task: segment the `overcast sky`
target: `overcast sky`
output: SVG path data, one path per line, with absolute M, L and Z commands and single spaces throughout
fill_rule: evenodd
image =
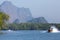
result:
M 32 14 L 32 16 L 36 18 L 37 17 L 45 17 L 46 20 L 50 23 L 60 23 L 60 0 L 7 0 L 9 1 L 11 1 L 15 6 L 20 7 L 30 8 L 30 10 Z M 3 1 L 7 1 L 6 0 L 0 0 L 0 5 Z

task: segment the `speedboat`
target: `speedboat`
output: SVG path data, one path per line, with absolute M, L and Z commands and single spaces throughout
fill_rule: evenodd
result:
M 57 26 L 51 26 L 48 30 L 48 32 L 59 32 L 59 30 L 55 27 Z

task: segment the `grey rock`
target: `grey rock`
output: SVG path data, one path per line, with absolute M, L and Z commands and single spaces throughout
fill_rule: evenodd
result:
M 39 17 L 37 18 L 33 18 L 33 19 L 28 21 L 28 22 L 37 23 L 48 23 L 46 19 L 43 17 Z
M 14 22 L 15 22 L 17 18 L 21 24 L 22 21 L 23 22 L 27 22 L 27 21 L 32 19 L 32 16 L 30 11 L 29 8 L 23 8 L 25 7 L 19 8 L 14 5 L 9 1 L 4 1 L 0 6 L 0 11 L 7 13 L 10 17 L 9 22 L 13 23 Z

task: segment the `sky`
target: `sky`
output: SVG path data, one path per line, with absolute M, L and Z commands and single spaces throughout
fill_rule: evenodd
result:
M 15 6 L 20 7 L 30 8 L 30 10 L 32 14 L 32 15 L 34 18 L 41 17 L 45 17 L 46 20 L 50 23 L 60 23 L 60 0 L 0 0 L 0 4 L 4 1 L 11 1 Z

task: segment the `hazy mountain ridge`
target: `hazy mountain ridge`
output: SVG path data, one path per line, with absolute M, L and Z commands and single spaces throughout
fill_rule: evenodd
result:
M 29 22 L 27 21 L 32 22 L 36 22 L 40 23 L 38 22 L 42 23 L 46 23 L 47 22 L 44 18 L 38 17 L 40 18 L 33 18 L 29 8 L 25 8 L 23 7 L 19 8 L 14 5 L 9 1 L 4 1 L 0 6 L 0 11 L 7 13 L 10 17 L 9 23 L 10 22 L 14 23 L 13 22 L 17 23 L 15 22 L 20 23 Z
M 31 20 L 27 22 L 38 23 L 48 23 L 44 17 L 40 17 L 36 18 L 34 18 Z
M 19 8 L 14 5 L 9 1 L 5 1 L 1 4 L 0 9 L 1 11 L 6 13 L 9 14 L 10 18 L 10 22 L 13 22 L 17 19 L 21 20 L 18 22 L 25 22 L 33 18 L 32 17 L 30 10 L 28 9 L 30 8 L 23 8 L 25 7 Z

